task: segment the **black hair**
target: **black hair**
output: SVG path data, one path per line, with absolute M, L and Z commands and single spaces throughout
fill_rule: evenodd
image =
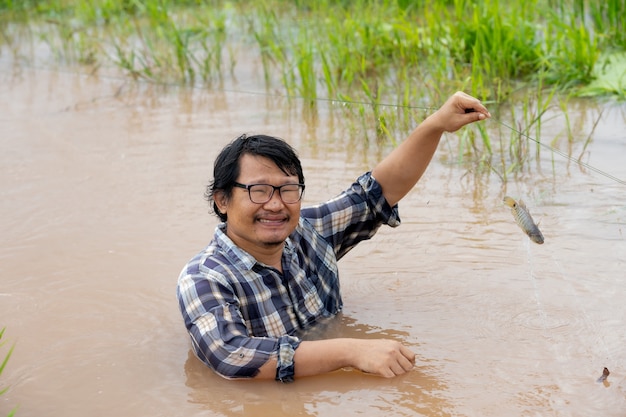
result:
M 260 156 L 270 159 L 287 175 L 297 175 L 300 184 L 304 184 L 304 177 L 301 163 L 294 149 L 282 139 L 266 135 L 251 135 L 243 134 L 224 147 L 214 162 L 214 170 L 213 179 L 206 189 L 205 196 L 212 207 L 213 212 L 223 221 L 227 221 L 227 214 L 220 212 L 215 202 L 215 192 L 222 192 L 227 199 L 231 197 L 234 184 L 240 173 L 240 160 L 242 155 L 247 154 Z

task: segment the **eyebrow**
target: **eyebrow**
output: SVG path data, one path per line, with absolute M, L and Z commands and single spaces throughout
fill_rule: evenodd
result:
M 289 176 L 289 178 L 285 178 L 284 180 L 280 181 L 280 184 L 272 184 L 272 182 L 265 178 L 266 179 L 254 179 L 245 181 L 239 180 L 236 181 L 243 184 L 251 185 L 252 184 L 262 184 L 277 185 L 296 184 L 300 183 L 299 179 L 297 175 L 292 175 L 294 176 Z

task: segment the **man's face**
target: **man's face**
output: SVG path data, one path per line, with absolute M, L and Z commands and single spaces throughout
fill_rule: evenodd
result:
M 258 258 L 262 254 L 282 247 L 284 242 L 298 224 L 301 206 L 301 202 L 286 204 L 281 200 L 279 191 L 275 190 L 270 200 L 263 204 L 253 203 L 249 197 L 248 190 L 234 187 L 230 199 L 226 199 L 223 195 L 215 200 L 221 212 L 227 214 L 227 234 L 236 245 Z M 248 154 L 244 154 L 240 160 L 240 172 L 237 182 L 247 185 L 254 184 L 270 184 L 276 186 L 281 186 L 287 184 L 297 184 L 299 181 L 297 176 L 285 174 L 274 162 L 267 158 Z

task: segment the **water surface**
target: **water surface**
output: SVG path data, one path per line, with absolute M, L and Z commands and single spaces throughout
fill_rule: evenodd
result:
M 243 132 L 276 134 L 290 141 L 301 154 L 307 182 L 305 205 L 333 197 L 388 151 L 388 147 L 367 146 L 321 106 L 319 118 L 306 117 L 299 104 L 263 94 L 246 94 L 249 84 L 224 92 L 129 83 L 120 78 L 90 76 L 73 71 L 23 67 L 18 70 L 5 62 L 0 68 L 0 280 L 0 322 L 15 350 L 0 382 L 11 389 L 0 398 L 0 416 L 19 404 L 17 416 L 282 416 L 364 415 L 369 416 L 623 416 L 626 409 L 626 306 L 623 301 L 626 285 L 626 187 L 543 150 L 540 167 L 504 184 L 497 175 L 480 175 L 454 164 L 455 136 L 448 136 L 423 179 L 400 205 L 402 227 L 382 230 L 372 241 L 364 242 L 340 262 L 345 308 L 343 314 L 311 337 L 383 337 L 401 340 L 417 353 L 416 369 L 400 378 L 384 379 L 349 370 L 299 380 L 289 386 L 273 382 L 231 382 L 216 376 L 193 357 L 176 302 L 175 289 L 178 273 L 188 259 L 210 241 L 216 222 L 202 196 L 211 174 L 213 160 L 222 146 Z M 588 163 L 626 180 L 625 106 L 606 104 L 584 157 Z M 501 201 L 504 194 L 524 198 L 547 240 L 542 246 L 528 242 Z M 598 113 L 598 106 L 573 108 L 579 137 L 586 138 Z M 563 132 L 558 119 L 542 129 L 546 139 Z M 607 384 L 595 383 L 605 366 L 612 370 Z

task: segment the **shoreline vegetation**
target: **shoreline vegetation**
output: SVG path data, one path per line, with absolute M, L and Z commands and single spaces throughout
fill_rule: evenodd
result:
M 479 126 L 465 131 L 458 146 L 459 160 L 479 161 L 506 181 L 507 174 L 523 168 L 532 157 L 539 157 L 539 144 L 529 144 L 527 139 L 540 138 L 542 117 L 555 110 L 562 114 L 570 150 L 574 139 L 566 108 L 571 97 L 589 97 L 620 101 L 626 99 L 626 0 L 588 2 L 581 0 L 436 0 L 315 0 L 232 0 L 0 0 L 0 54 L 12 54 L 14 62 L 27 62 L 35 47 L 45 44 L 56 65 L 80 66 L 90 73 L 112 68 L 131 78 L 158 83 L 217 89 L 226 77 L 232 77 L 241 51 L 255 55 L 263 70 L 265 88 L 302 101 L 312 113 L 322 99 L 358 126 L 370 129 L 378 144 L 391 143 L 414 125 L 416 110 L 429 112 L 454 91 L 463 90 L 483 100 L 497 114 L 505 114 L 515 129 L 491 131 Z

